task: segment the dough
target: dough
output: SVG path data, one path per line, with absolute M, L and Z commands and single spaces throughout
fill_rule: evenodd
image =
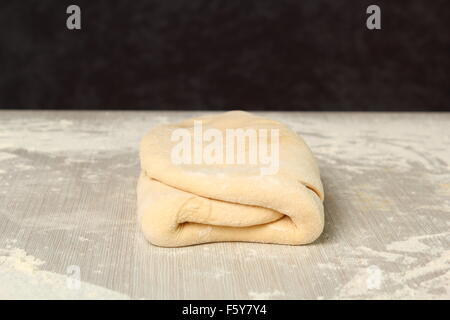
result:
M 321 234 L 324 224 L 324 214 L 323 205 L 324 193 L 317 164 L 309 148 L 299 136 L 286 126 L 276 121 L 260 117 L 241 111 L 232 111 L 221 114 L 186 120 L 180 123 L 155 127 L 142 139 L 140 149 L 141 171 L 137 187 L 137 211 L 142 230 L 146 238 L 152 243 L 159 246 L 174 247 L 221 241 L 242 241 L 297 245 L 311 243 Z M 275 174 L 261 174 L 262 164 L 239 163 L 225 164 L 216 163 L 208 164 L 173 163 L 173 149 L 176 144 L 172 136 L 174 130 L 182 128 L 194 135 L 194 123 L 202 122 L 203 131 L 213 128 L 226 135 L 228 129 L 238 128 L 247 129 L 277 129 L 279 133 L 279 168 Z

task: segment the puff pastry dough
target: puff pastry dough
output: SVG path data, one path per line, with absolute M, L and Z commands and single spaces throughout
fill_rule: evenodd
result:
M 137 187 L 137 211 L 142 230 L 146 238 L 155 245 L 167 247 L 177 247 L 211 242 L 230 241 L 241 241 L 297 245 L 311 243 L 321 234 L 324 225 L 323 190 L 318 167 L 310 149 L 296 133 L 281 123 L 240 111 L 232 111 L 226 113 L 186 120 L 180 123 L 155 127 L 142 139 L 140 149 L 141 171 Z M 222 165 L 174 164 L 171 160 L 171 150 L 175 144 L 170 137 L 174 129 L 181 128 L 193 130 L 194 120 L 201 120 L 205 128 L 215 128 L 224 132 L 227 128 L 256 128 L 279 129 L 279 171 L 272 175 L 260 175 L 255 165 L 245 164 Z

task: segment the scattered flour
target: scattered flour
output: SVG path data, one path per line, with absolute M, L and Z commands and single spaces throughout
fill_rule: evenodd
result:
M 69 127 L 73 125 L 73 121 L 68 120 L 64 119 L 63 119 L 59 121 L 59 125 L 63 128 L 65 128 Z
M 373 295 L 375 291 L 379 291 L 383 283 L 384 279 L 384 274 L 378 266 L 372 266 L 367 268 L 362 268 L 356 271 L 356 274 L 341 288 L 339 293 L 341 298 L 357 297 L 366 294 L 371 294 Z
M 429 246 L 426 245 L 419 241 L 419 239 L 415 238 L 410 238 L 410 239 L 403 241 L 398 241 L 390 243 L 387 247 L 388 250 L 398 251 L 405 252 L 422 252 L 429 249 Z
M 5 152 L 1 152 L 0 150 L 0 161 L 11 159 L 16 157 L 16 155 L 9 153 Z
M 355 252 L 361 254 L 368 260 L 375 260 L 382 264 L 376 266 L 365 263 L 351 263 L 351 259 L 343 257 L 346 267 L 354 268 L 354 275 L 343 285 L 339 288 L 334 299 L 450 299 L 450 251 L 445 241 L 448 237 L 448 233 L 436 234 L 412 237 L 406 240 L 393 242 L 386 246 L 387 250 L 403 253 L 380 252 L 369 248 L 361 247 L 356 248 Z M 423 240 L 440 239 L 433 248 L 423 243 Z
M 207 272 L 203 271 L 200 273 L 199 274 L 200 277 L 207 277 L 212 278 L 217 280 L 225 277 L 230 274 L 232 273 L 229 271 L 217 269 L 216 270 L 210 271 Z
M 356 247 L 356 251 L 362 253 L 362 254 L 366 254 L 372 257 L 377 257 L 389 262 L 404 261 L 413 261 L 416 259 L 408 257 L 407 257 L 403 255 L 387 252 L 378 251 L 365 247 L 361 246 L 357 248 Z
M 450 274 L 450 250 L 445 252 L 437 258 L 429 262 L 422 266 L 411 269 L 404 272 L 397 280 L 407 281 L 423 277 L 426 277 L 434 273 L 445 273 L 448 277 Z M 450 287 L 450 282 L 447 282 L 446 285 Z
M 365 114 L 360 117 L 366 121 L 358 121 L 359 114 L 352 117 L 334 114 L 333 121 L 326 122 L 327 130 L 324 130 L 323 122 L 305 118 L 305 116 L 288 118 L 284 116 L 282 120 L 303 136 L 318 158 L 326 162 L 355 173 L 363 173 L 368 169 L 379 168 L 381 162 L 386 169 L 403 171 L 410 169 L 419 164 L 430 171 L 448 166 L 450 157 L 450 148 L 442 148 L 442 142 L 449 138 L 441 133 L 447 125 L 444 119 L 423 121 L 423 117 L 412 117 L 406 121 L 401 117 L 390 114 L 376 116 L 368 122 Z M 427 150 L 433 150 L 433 153 L 423 153 L 423 144 L 427 144 Z
M 135 149 L 141 136 L 153 126 L 158 124 L 158 119 L 142 119 L 138 122 L 121 121 L 120 126 L 123 130 L 117 130 L 111 129 L 118 125 L 111 122 L 109 126 L 100 125 L 95 121 L 85 121 L 60 119 L 48 118 L 44 115 L 41 116 L 36 113 L 32 122 L 25 119 L 13 119 L 5 124 L 6 130 L 0 133 L 0 159 L 13 156 L 12 153 L 2 152 L 2 148 L 6 151 L 20 149 L 26 150 L 30 152 L 50 153 L 55 154 L 63 151 L 65 155 L 69 152 L 81 157 L 87 151 L 94 152 L 98 152 Z M 126 136 L 123 132 L 127 132 Z M 134 141 L 137 143 L 129 143 Z
M 83 282 L 78 282 L 79 285 L 74 287 L 69 285 L 73 279 L 68 276 L 41 270 L 38 268 L 45 263 L 45 262 L 27 254 L 23 249 L 15 248 L 10 249 L 0 249 L 0 299 L 4 300 L 11 299 L 42 300 L 41 299 L 129 299 L 129 297 L 123 294 L 98 286 Z
M 261 300 L 279 298 L 285 296 L 285 293 L 278 290 L 275 290 L 271 292 L 257 292 L 251 291 L 248 293 L 251 299 L 257 300 Z
M 444 238 L 450 241 L 450 233 L 444 233 L 434 234 L 419 236 L 412 237 L 405 240 L 392 242 L 386 246 L 388 250 L 415 253 L 419 252 L 426 253 L 431 250 L 430 246 L 423 243 L 422 240 L 438 238 Z

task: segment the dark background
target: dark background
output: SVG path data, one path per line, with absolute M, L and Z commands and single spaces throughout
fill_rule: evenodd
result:
M 65 1 L 61 0 L 0 0 L 0 108 L 109 109 L 226 109 L 238 107 L 244 109 L 325 110 L 450 111 L 450 0 L 375 1 L 325 0 L 167 0 L 163 1 L 123 0 Z M 66 27 L 66 7 L 71 4 L 80 5 L 82 12 L 82 31 L 69 31 Z M 382 12 L 382 30 L 371 31 L 366 28 L 366 7 L 371 4 L 380 5 Z

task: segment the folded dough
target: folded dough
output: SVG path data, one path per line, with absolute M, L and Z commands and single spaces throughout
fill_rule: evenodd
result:
M 323 204 L 324 194 L 317 164 L 309 148 L 299 136 L 286 126 L 276 121 L 260 117 L 241 111 L 232 111 L 226 113 L 187 120 L 177 124 L 159 126 L 153 129 L 142 139 L 140 147 L 141 172 L 137 188 L 137 208 L 139 220 L 145 237 L 152 243 L 159 246 L 176 247 L 212 242 L 229 241 L 242 241 L 297 245 L 311 243 L 322 233 L 324 222 Z M 174 164 L 171 160 L 171 151 L 176 142 L 170 141 L 173 130 L 183 128 L 193 131 L 194 120 L 202 120 L 203 129 L 214 128 L 224 131 L 230 128 L 279 129 L 279 171 L 272 175 L 261 175 L 254 164 L 235 164 L 231 165 L 205 164 Z

